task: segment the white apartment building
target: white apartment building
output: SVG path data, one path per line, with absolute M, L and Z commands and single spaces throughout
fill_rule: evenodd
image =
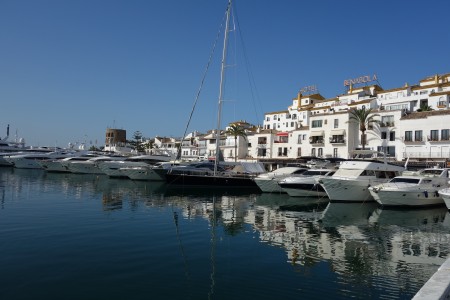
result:
M 327 99 L 319 94 L 303 95 L 299 93 L 287 110 L 267 113 L 264 120 L 263 129 L 256 133 L 253 139 L 257 144 L 249 153 L 251 157 L 262 160 L 284 159 L 290 160 L 305 156 L 348 158 L 351 150 L 362 149 L 359 124 L 350 119 L 350 109 L 371 108 L 380 124 L 375 124 L 366 131 L 367 143 L 364 148 L 384 152 L 393 159 L 400 161 L 407 158 L 419 160 L 444 160 L 450 158 L 450 112 L 449 108 L 450 86 L 450 73 L 425 78 L 416 85 L 384 90 L 378 85 L 355 87 L 350 86 L 347 92 L 334 98 Z M 420 111 L 423 106 L 430 106 L 433 111 Z

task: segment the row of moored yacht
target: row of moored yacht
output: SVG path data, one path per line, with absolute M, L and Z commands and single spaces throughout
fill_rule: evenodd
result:
M 105 153 L 69 151 L 55 151 L 57 152 L 25 153 L 16 153 L 6 154 L 2 156 L 3 165 L 11 165 L 16 168 L 25 169 L 43 169 L 52 172 L 63 172 L 79 174 L 105 174 L 111 177 L 128 177 L 132 179 L 153 180 L 162 180 L 162 177 L 152 170 L 157 167 L 163 168 L 163 163 L 171 161 L 172 157 L 168 155 L 142 155 L 132 156 L 108 155 Z
M 446 204 L 447 208 L 450 209 L 450 200 L 449 169 L 436 167 L 423 169 L 418 171 L 407 171 L 405 167 L 376 160 L 368 160 L 357 159 L 344 161 L 335 169 L 310 169 L 286 167 L 278 169 L 272 172 L 260 175 L 254 180 L 263 192 L 284 192 L 294 197 L 328 197 L 331 202 L 362 202 L 375 201 L 384 207 L 421 207 Z

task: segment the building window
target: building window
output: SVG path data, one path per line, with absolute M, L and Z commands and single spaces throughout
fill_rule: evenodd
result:
M 317 128 L 322 127 L 322 120 L 313 120 L 312 123 L 312 128 Z
M 292 119 L 297 119 L 297 115 L 295 114 L 293 114 L 292 117 Z
M 294 122 L 291 122 L 291 127 L 294 127 Z
M 432 130 L 431 129 L 430 134 L 429 140 L 434 141 L 438 141 L 439 139 L 439 131 L 437 130 Z
M 391 131 L 389 135 L 389 140 L 391 141 L 395 141 L 395 131 Z
M 339 119 L 334 119 L 334 128 L 338 128 L 339 126 Z
M 422 130 L 419 130 L 415 131 L 415 139 L 413 140 L 418 141 L 423 141 L 422 132 Z
M 333 148 L 333 157 L 338 157 L 338 148 Z
M 448 129 L 444 129 L 442 130 L 441 131 L 441 140 L 449 140 L 450 138 L 450 130 Z
M 300 144 L 301 144 L 302 139 L 302 135 L 298 135 L 297 143 Z
M 383 116 L 381 122 L 380 126 L 383 127 L 390 127 L 394 126 L 394 116 L 392 115 L 388 116 Z
M 265 157 L 267 152 L 267 149 L 263 148 L 259 148 L 258 151 L 258 156 L 263 157 Z
M 388 132 L 384 131 L 382 132 L 381 133 L 381 139 L 386 139 L 387 137 L 387 133 Z
M 301 157 L 302 156 L 301 152 L 302 153 L 300 146 L 297 150 L 297 157 Z
M 311 156 L 316 156 L 316 149 L 314 148 L 312 148 L 311 152 Z
M 386 146 L 388 147 L 382 146 L 378 146 L 377 149 L 378 152 L 381 152 L 386 154 L 386 156 L 396 157 L 395 156 L 395 146 Z
M 412 140 L 412 131 L 405 131 L 405 137 L 404 141 L 407 142 L 411 142 Z
M 321 157 L 323 156 L 323 148 L 318 148 L 318 156 Z

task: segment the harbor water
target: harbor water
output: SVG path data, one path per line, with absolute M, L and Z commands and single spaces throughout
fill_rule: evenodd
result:
M 382 210 L 374 203 L 328 203 L 327 197 L 293 198 L 283 194 L 261 194 L 252 190 L 187 189 L 158 182 L 142 182 L 125 179 L 111 179 L 103 175 L 56 174 L 43 171 L 0 168 L 0 300 L 29 299 L 311 299 L 411 299 L 450 255 L 450 214 L 445 206 L 424 209 L 404 210 Z

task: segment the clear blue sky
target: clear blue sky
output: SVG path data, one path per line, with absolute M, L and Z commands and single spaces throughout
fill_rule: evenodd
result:
M 66 146 L 70 142 L 97 141 L 98 146 L 103 145 L 106 127 L 125 128 L 129 139 L 135 131 L 141 131 L 145 137 L 182 135 L 226 7 L 226 0 L 5 0 L 0 0 L 0 138 L 6 136 L 6 126 L 10 123 L 10 136 L 14 137 L 16 131 L 30 145 Z M 316 85 L 323 96 L 330 98 L 344 92 L 343 80 L 376 73 L 380 84 L 385 90 L 401 86 L 406 82 L 413 84 L 427 76 L 450 72 L 450 4 L 449 0 L 407 1 L 394 0 L 364 1 L 234 0 L 247 60 L 236 58 L 234 72 L 234 93 L 225 95 L 223 124 L 240 119 L 261 125 L 264 112 L 285 110 L 302 87 Z M 205 131 L 216 127 L 216 111 L 218 92 L 218 59 L 214 59 L 189 130 Z M 249 89 L 248 80 L 254 81 L 253 92 Z M 246 61 L 252 69 L 245 69 Z

